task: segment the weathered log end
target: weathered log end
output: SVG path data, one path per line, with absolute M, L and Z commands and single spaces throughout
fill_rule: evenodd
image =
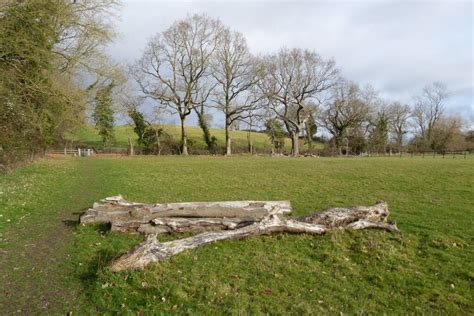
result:
M 127 201 L 120 195 L 116 196 L 108 197 L 98 202 L 94 203 L 92 208 L 87 209 L 80 217 L 80 224 L 99 223 L 112 223 L 113 219 L 121 217 L 127 217 L 131 215 L 129 210 L 134 210 L 142 208 L 145 205 L 141 203 L 136 203 Z

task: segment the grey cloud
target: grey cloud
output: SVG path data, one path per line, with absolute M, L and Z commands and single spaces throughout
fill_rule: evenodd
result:
M 473 4 L 469 2 L 416 2 L 412 1 L 376 2 L 332 2 L 230 1 L 213 2 L 197 1 L 186 2 L 146 1 L 125 1 L 121 21 L 118 26 L 121 37 L 109 50 L 116 59 L 129 62 L 139 57 L 147 41 L 153 34 L 165 30 L 173 21 L 194 13 L 204 13 L 217 18 L 245 35 L 252 51 L 257 54 L 272 52 L 283 46 L 313 49 L 327 58 L 334 58 L 346 77 L 362 84 L 370 83 L 385 96 L 405 102 L 411 102 L 413 95 L 419 92 L 423 86 L 433 81 L 443 81 L 454 94 L 449 106 L 449 112 L 470 116 L 474 112 L 473 91 Z

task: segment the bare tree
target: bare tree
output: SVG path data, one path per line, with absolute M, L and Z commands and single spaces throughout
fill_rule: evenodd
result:
M 226 155 L 232 155 L 230 130 L 234 123 L 249 118 L 250 114 L 258 108 L 260 98 L 250 89 L 256 84 L 257 80 L 258 65 L 256 60 L 252 57 L 248 49 L 244 36 L 240 33 L 224 27 L 220 32 L 220 40 L 213 59 L 212 74 L 217 83 L 215 93 L 215 98 L 216 108 L 223 112 L 225 119 L 225 127 Z
M 433 138 L 433 131 L 439 121 L 443 115 L 445 107 L 445 103 L 449 95 L 446 86 L 438 81 L 424 87 L 424 88 L 420 96 L 416 96 L 416 103 L 413 112 L 413 116 L 421 137 L 425 142 L 427 146 L 432 146 Z
M 349 133 L 353 130 L 362 128 L 363 123 L 368 120 L 371 109 L 371 102 L 373 98 L 371 89 L 362 90 L 359 86 L 354 83 L 343 80 L 342 79 L 332 90 L 332 96 L 325 106 L 325 108 L 322 112 L 322 125 L 332 134 L 335 145 L 341 156 L 344 139 L 348 148 L 348 141 Z
M 389 109 L 391 116 L 390 127 L 390 131 L 393 136 L 396 145 L 399 152 L 401 152 L 403 147 L 403 141 L 404 135 L 408 133 L 409 120 L 411 117 L 411 110 L 409 106 L 405 104 L 402 104 L 398 102 L 394 102 L 389 105 Z
M 179 115 L 181 123 L 181 132 L 182 154 L 188 155 L 186 128 L 185 127 L 186 119 L 191 113 L 195 107 L 203 105 L 207 100 L 214 86 L 206 84 L 209 74 L 209 64 L 216 47 L 217 39 L 217 32 L 221 25 L 220 21 L 212 19 L 204 15 L 192 15 L 183 20 L 175 22 L 169 29 L 151 39 L 147 46 L 143 55 L 132 68 L 132 72 L 143 93 Z
M 334 61 L 330 60 L 325 60 L 320 56 L 314 52 L 306 50 L 296 49 L 291 50 L 284 48 L 275 55 L 269 55 L 264 58 L 265 73 L 260 85 L 264 94 L 269 98 L 269 107 L 279 119 L 283 121 L 286 128 L 292 139 L 292 156 L 299 156 L 299 136 L 310 113 L 308 105 L 318 99 L 322 92 L 327 91 L 335 84 L 338 74 Z

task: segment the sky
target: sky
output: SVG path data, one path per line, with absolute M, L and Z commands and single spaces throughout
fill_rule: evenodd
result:
M 370 84 L 384 97 L 390 100 L 413 103 L 413 98 L 426 85 L 438 80 L 445 83 L 451 94 L 447 107 L 447 114 L 457 114 L 470 121 L 470 125 L 474 126 L 474 73 L 473 48 L 474 9 L 472 1 L 277 1 L 251 0 L 233 1 L 198 1 L 124 0 L 117 26 L 119 37 L 108 49 L 113 58 L 122 64 L 131 63 L 140 57 L 147 42 L 155 34 L 166 30 L 174 21 L 185 18 L 188 14 L 201 13 L 220 19 L 223 23 L 244 34 L 248 42 L 251 52 L 258 55 L 275 52 L 282 47 L 297 47 L 313 50 L 324 57 L 334 59 L 344 77 L 362 85 Z M 214 126 L 221 126 L 219 122 L 214 117 Z

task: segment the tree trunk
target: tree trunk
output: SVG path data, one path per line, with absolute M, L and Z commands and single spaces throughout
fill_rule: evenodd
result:
M 120 220 L 122 219 L 116 219 L 111 222 L 111 230 L 116 231 L 133 234 L 152 234 L 192 232 L 197 233 L 212 231 L 220 231 L 230 229 L 235 229 L 249 225 L 259 221 L 259 219 L 249 217 L 223 218 L 215 218 L 211 217 L 207 218 L 177 217 L 158 217 L 150 220 L 132 219 Z
M 126 201 L 120 196 L 106 198 L 99 203 L 94 203 L 93 207 L 87 210 L 80 218 L 81 224 L 96 223 L 110 223 L 113 230 L 136 233 L 165 232 L 204 231 L 231 225 L 237 227 L 243 224 L 249 224 L 260 220 L 271 214 L 283 214 L 291 212 L 291 204 L 287 201 L 246 201 L 224 202 L 197 202 L 150 204 L 138 203 Z M 205 229 L 197 229 L 197 225 L 202 225 Z
M 203 110 L 199 111 L 199 110 L 195 108 L 195 111 L 198 117 L 198 122 L 203 132 L 203 137 L 207 147 L 210 152 L 213 152 L 214 148 L 214 144 L 212 140 L 212 138 L 207 121 Z
M 308 149 L 311 151 L 313 148 L 313 136 L 311 132 L 311 128 L 308 122 L 305 122 L 305 127 L 306 137 L 308 145 Z
M 397 137 L 397 146 L 400 154 L 402 151 L 403 141 L 402 139 L 403 135 L 402 137 L 398 136 Z
M 335 136 L 334 135 L 334 140 L 337 152 L 339 156 L 342 156 L 342 142 L 340 134 L 339 134 Z
M 226 117 L 225 131 L 226 149 L 226 155 L 229 156 L 232 154 L 231 145 L 230 128 L 231 123 L 229 119 L 227 118 Z
M 188 154 L 187 141 L 187 136 L 185 126 L 185 122 L 186 118 L 185 116 L 181 116 L 181 142 L 182 150 L 181 154 L 185 156 L 189 155 Z
M 159 155 L 160 155 L 161 151 L 160 133 L 158 128 L 155 128 L 155 138 L 156 142 L 154 147 L 154 154 Z
M 292 138 L 292 156 L 296 157 L 299 156 L 299 132 L 295 131 L 294 130 L 291 134 Z
M 248 150 L 250 154 L 253 154 L 253 147 L 251 135 L 252 131 L 252 118 L 250 115 L 249 120 L 249 127 L 247 136 L 248 144 Z
M 334 229 L 350 229 L 355 230 L 371 228 L 376 228 L 391 231 L 398 231 L 397 225 L 386 222 L 389 214 L 387 203 L 380 202 L 370 207 L 359 206 L 347 208 L 333 208 L 308 216 L 291 219 L 286 219 L 279 213 L 270 214 L 259 221 L 242 227 L 236 227 L 217 232 L 205 232 L 194 236 L 163 243 L 158 242 L 156 234 L 150 234 L 145 241 L 134 247 L 130 251 L 111 263 L 110 267 L 112 271 L 119 271 L 127 269 L 141 269 L 152 263 L 164 260 L 183 251 L 193 249 L 216 241 L 241 239 L 250 236 L 265 235 L 285 232 L 294 233 L 323 234 Z
M 247 137 L 248 143 L 248 152 L 251 154 L 253 154 L 253 147 L 251 135 L 251 130 L 249 130 L 248 133 Z
M 128 139 L 129 146 L 129 150 L 128 152 L 129 156 L 133 156 L 134 154 L 134 148 L 133 143 L 130 137 Z

